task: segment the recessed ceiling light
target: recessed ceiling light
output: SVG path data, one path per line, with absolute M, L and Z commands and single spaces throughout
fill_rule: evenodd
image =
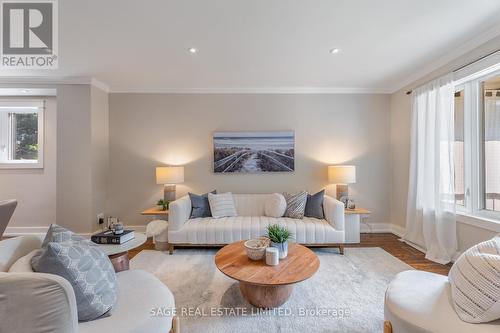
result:
M 199 49 L 192 47 L 188 49 L 189 53 L 194 54 L 195 54 L 199 51 L 197 50 Z
M 332 54 L 336 54 L 340 52 L 340 49 L 338 48 L 333 48 L 328 51 Z
M 29 90 L 25 89 L 21 90 L 21 93 L 25 93 L 25 94 L 29 92 Z

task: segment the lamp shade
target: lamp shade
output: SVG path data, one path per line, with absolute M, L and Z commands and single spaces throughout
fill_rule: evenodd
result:
M 339 165 L 337 166 L 328 166 L 328 179 L 330 183 L 337 184 L 347 184 L 356 183 L 356 167 L 352 165 Z
M 168 166 L 166 167 L 156 167 L 156 184 L 176 184 L 184 182 L 184 166 Z

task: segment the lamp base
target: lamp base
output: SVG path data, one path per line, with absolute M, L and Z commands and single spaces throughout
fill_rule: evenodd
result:
M 168 203 L 176 200 L 176 185 L 164 185 L 164 201 Z
M 348 185 L 344 184 L 337 184 L 336 187 L 336 197 L 338 201 L 339 199 L 339 202 L 342 197 L 348 197 Z

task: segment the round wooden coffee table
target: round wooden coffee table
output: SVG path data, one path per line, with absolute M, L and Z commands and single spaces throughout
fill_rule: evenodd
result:
M 271 308 L 278 307 L 285 303 L 291 295 L 294 284 L 305 280 L 311 277 L 319 268 L 320 262 L 315 253 L 309 249 L 301 245 L 294 243 L 289 243 L 288 256 L 280 261 L 279 265 L 275 266 L 270 266 L 266 265 L 265 260 L 253 261 L 247 257 L 245 249 L 243 245 L 244 241 L 228 244 L 216 253 L 215 259 L 215 263 L 218 269 L 227 276 L 239 281 L 240 290 L 244 298 L 253 305 L 260 308 Z

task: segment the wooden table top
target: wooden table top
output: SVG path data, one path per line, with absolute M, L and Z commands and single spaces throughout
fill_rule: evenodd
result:
M 372 212 L 364 208 L 355 208 L 353 209 L 345 209 L 345 214 L 349 215 L 352 214 L 358 214 L 362 215 L 365 214 L 369 214 Z
M 161 210 L 156 207 L 152 207 L 154 208 L 147 209 L 140 213 L 143 215 L 168 215 L 168 209 L 166 210 Z
M 215 258 L 215 262 L 218 269 L 227 276 L 236 280 L 252 284 L 265 286 L 276 285 L 286 285 L 300 282 L 312 276 L 319 269 L 320 263 L 319 259 L 315 253 L 304 246 L 294 243 L 289 243 L 288 255 L 285 259 L 281 259 L 277 266 L 269 266 L 265 264 L 265 259 L 257 261 L 249 259 L 243 244 L 245 240 L 227 245 L 217 252 Z

